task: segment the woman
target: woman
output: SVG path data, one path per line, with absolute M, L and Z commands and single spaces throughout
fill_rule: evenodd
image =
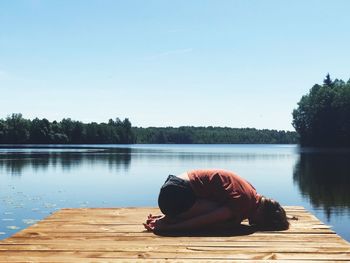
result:
M 285 211 L 278 202 L 258 194 L 253 186 L 248 182 L 231 171 L 216 169 L 208 169 L 204 170 L 194 170 L 184 173 L 179 176 L 170 175 L 161 188 L 158 200 L 159 208 L 165 216 L 154 216 L 150 215 L 144 225 L 147 230 L 155 232 L 170 231 L 178 231 L 199 229 L 229 221 L 233 222 L 238 225 L 245 219 L 249 219 L 249 224 L 264 228 L 279 230 L 288 229 L 289 225 Z

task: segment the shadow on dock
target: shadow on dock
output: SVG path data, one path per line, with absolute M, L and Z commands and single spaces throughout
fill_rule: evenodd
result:
M 226 224 L 222 226 L 220 226 L 212 227 L 208 229 L 202 230 L 185 231 L 167 232 L 160 232 L 154 233 L 159 236 L 174 237 L 222 237 L 237 236 L 241 236 L 250 235 L 256 232 L 261 230 L 256 227 L 242 224 L 238 226 L 233 224 Z

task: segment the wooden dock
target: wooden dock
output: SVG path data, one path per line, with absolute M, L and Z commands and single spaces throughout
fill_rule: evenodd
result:
M 302 207 L 285 207 L 289 215 L 297 216 L 299 220 L 291 222 L 290 230 L 280 232 L 268 231 L 252 231 L 250 227 L 243 225 L 238 231 L 226 230 L 220 233 L 213 231 L 174 236 L 160 236 L 145 231 L 142 225 L 149 213 L 158 214 L 158 208 L 95 208 L 63 209 L 35 224 L 0 242 L 0 262 L 145 262 L 259 262 L 268 262 L 276 260 L 280 262 L 350 262 L 350 244 L 341 238 L 315 217 Z

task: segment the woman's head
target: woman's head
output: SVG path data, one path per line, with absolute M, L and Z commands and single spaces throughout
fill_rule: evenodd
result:
M 172 175 L 169 175 L 167 179 L 161 188 L 158 199 L 158 203 L 159 207 L 163 214 L 169 216 L 174 217 L 186 211 L 192 207 L 196 200 L 196 197 L 188 181 Z
M 274 230 L 285 230 L 289 228 L 289 224 L 285 210 L 282 207 L 277 201 L 264 197 L 261 198 L 261 203 L 260 207 L 261 211 L 259 213 L 259 219 L 254 222 L 254 224 L 265 229 Z
M 263 207 L 263 215 L 266 227 L 278 230 L 285 230 L 289 228 L 289 223 L 287 219 L 287 216 L 285 211 L 279 203 L 273 199 L 265 198 L 265 201 Z

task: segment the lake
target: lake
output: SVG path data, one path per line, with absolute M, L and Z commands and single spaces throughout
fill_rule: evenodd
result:
M 0 239 L 5 238 L 47 216 L 58 209 L 66 207 L 117 207 L 140 206 L 156 206 L 159 188 L 169 174 L 178 174 L 187 170 L 199 168 L 222 168 L 234 171 L 252 183 L 259 193 L 277 200 L 283 205 L 300 205 L 312 212 L 325 223 L 331 225 L 334 231 L 350 242 L 350 151 L 345 149 L 339 150 L 320 150 L 308 148 L 301 148 L 295 145 L 71 145 L 29 146 L 12 148 L 2 145 L 0 149 Z

